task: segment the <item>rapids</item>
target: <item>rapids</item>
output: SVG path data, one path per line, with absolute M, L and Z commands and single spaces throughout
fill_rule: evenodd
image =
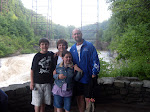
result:
M 22 55 L 14 56 L 12 57 L 0 58 L 1 65 L 0 70 L 0 87 L 4 87 L 8 86 L 12 84 L 20 84 L 30 81 L 30 70 L 33 57 L 36 54 L 24 54 Z M 108 56 L 108 51 L 101 51 L 99 52 L 99 56 L 101 59 L 102 57 L 104 61 L 109 62 L 110 62 L 111 58 L 111 57 Z M 50 51 L 57 52 L 57 49 L 55 48 L 49 50 L 52 50 Z

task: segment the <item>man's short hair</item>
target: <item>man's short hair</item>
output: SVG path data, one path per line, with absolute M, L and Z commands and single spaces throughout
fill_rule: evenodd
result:
M 57 42 L 57 48 L 58 50 L 58 45 L 61 44 L 65 45 L 66 47 L 66 49 L 68 49 L 68 45 L 67 41 L 63 39 L 59 39 Z
M 75 30 L 76 30 L 81 32 L 82 34 L 81 29 L 77 28 L 76 28 L 72 30 L 72 35 Z
M 48 43 L 49 45 L 49 40 L 45 38 L 41 38 L 39 41 L 39 47 L 41 43 Z

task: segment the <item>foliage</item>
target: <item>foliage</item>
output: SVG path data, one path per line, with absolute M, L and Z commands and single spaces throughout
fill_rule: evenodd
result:
M 100 68 L 99 77 L 109 77 L 113 75 L 110 74 L 112 69 L 112 65 L 109 63 L 102 60 L 104 59 L 100 58 L 99 61 L 100 59 Z
M 53 25 L 54 31 L 53 29 L 54 39 L 60 39 L 64 38 L 65 39 L 69 38 L 69 36 L 67 30 L 64 26 L 58 25 Z
M 28 45 L 31 41 L 33 37 L 34 34 L 33 33 L 32 29 L 31 29 L 29 24 L 28 22 L 23 20 L 20 18 L 16 17 L 14 13 L 10 11 L 7 15 L 1 15 L 0 18 L 0 32 L 1 38 L 0 36 L 1 41 L 1 45 L 0 52 L 1 52 L 0 57 L 6 56 L 8 55 L 16 52 L 27 48 L 28 47 L 29 49 L 33 49 L 33 45 L 32 47 Z M 29 48 L 30 47 L 32 48 Z
M 150 71 L 149 67 L 150 69 L 150 64 L 148 63 L 147 62 L 147 57 L 139 56 L 138 58 L 137 56 L 135 60 L 135 58 L 132 60 L 122 60 L 117 63 L 113 64 L 113 68 L 112 66 L 111 71 L 108 75 L 109 76 L 118 77 L 116 76 L 121 76 L 136 77 L 140 77 L 138 78 L 142 80 L 146 79 L 150 79 Z M 137 60 L 139 61 L 136 61 Z
M 150 79 L 150 15 L 150 0 L 107 0 L 107 2 L 111 4 L 109 8 L 112 12 L 112 17 L 107 21 L 102 22 L 104 23 L 99 23 L 99 27 L 98 36 L 99 34 L 98 41 L 106 41 L 110 43 L 109 48 L 117 52 L 118 56 L 116 59 L 118 63 L 108 64 L 110 63 L 105 62 L 100 59 L 101 66 L 100 77 L 103 76 L 136 76 L 142 79 Z M 28 53 L 35 52 L 37 48 L 38 44 L 38 40 L 42 37 L 46 37 L 47 34 L 45 32 L 47 26 L 39 25 L 37 28 L 33 23 L 31 26 L 31 10 L 25 8 L 20 0 L 8 0 L 8 7 L 5 5 L 2 6 L 9 9 L 7 10 L 1 10 L 0 21 L 0 57 L 4 57 L 17 52 L 24 53 Z M 71 39 L 72 30 L 76 27 L 70 26 L 65 27 L 58 24 L 51 23 L 53 26 L 52 31 L 53 35 L 49 39 L 58 39 L 62 38 L 67 40 Z M 97 39 L 95 32 L 91 32 L 86 34 L 82 34 L 84 39 Z M 89 31 L 96 30 L 97 27 L 95 23 L 90 25 L 84 26 L 81 29 Z M 40 15 L 36 22 L 47 22 L 46 18 Z M 69 46 L 73 45 L 69 41 Z M 37 33 L 34 32 L 38 29 Z M 34 16 L 33 19 L 37 19 Z M 34 14 L 37 12 L 33 12 Z M 50 34 L 50 32 L 47 33 Z
M 96 24 L 92 24 L 88 25 L 82 27 L 83 33 L 83 38 L 85 39 L 92 40 L 97 38 L 96 35 L 95 30 L 96 32 L 97 28 L 100 28 L 98 29 L 99 31 L 99 32 L 103 33 L 107 28 L 107 26 L 109 22 L 108 21 L 104 21 L 104 22 Z M 99 36 L 99 38 L 102 42 L 104 40 L 103 37 L 104 36 Z M 99 27 L 96 26 L 98 25 Z M 99 35 L 101 35 L 100 33 Z
M 41 14 L 37 14 L 38 16 L 38 18 L 37 18 L 31 15 L 31 12 L 32 12 L 34 16 L 37 13 L 33 11 L 25 8 L 22 3 L 21 0 L 9 0 L 7 5 L 1 1 L 0 4 L 3 3 L 2 6 L 4 8 L 8 10 L 9 11 L 3 10 L 5 9 L 1 10 L 0 21 L 0 36 L 4 38 L 7 37 L 6 40 L 9 38 L 11 46 L 7 48 L 5 45 L 7 45 L 6 41 L 2 42 L 4 43 L 2 44 L 1 45 L 0 53 L 1 51 L 0 57 L 6 56 L 10 54 L 12 54 L 16 52 L 25 53 L 35 52 L 35 48 L 36 49 L 38 44 L 38 40 L 43 37 L 47 37 L 48 34 L 51 34 L 51 32 L 45 32 L 47 31 L 47 25 L 40 25 L 36 26 L 35 21 L 38 22 L 43 23 L 43 22 L 47 23 L 47 19 L 43 16 Z M 50 35 L 49 39 L 60 39 L 62 38 L 68 40 L 68 39 L 72 39 L 72 30 L 76 27 L 72 26 L 69 26 L 65 27 L 58 24 L 52 23 L 52 28 L 51 30 L 53 35 Z M 90 38 L 94 38 L 95 34 L 96 33 L 89 33 L 88 37 L 86 34 L 85 40 L 86 39 Z M 95 25 L 88 25 L 84 27 L 86 30 L 89 26 L 91 30 L 96 28 Z M 31 16 L 32 16 L 32 20 L 33 22 L 31 25 Z M 101 27 L 105 27 L 104 23 Z M 69 46 L 73 44 L 69 42 Z M 50 24 L 48 27 L 49 28 L 50 28 Z M 8 51 L 3 51 L 6 50 Z
M 14 52 L 15 49 L 13 45 L 12 44 L 12 40 L 8 37 L 4 37 L 0 36 L 0 57 L 4 57 L 2 56 L 8 55 Z
M 106 1 L 111 3 L 110 8 L 111 11 L 112 9 L 112 16 L 109 23 L 108 29 L 104 31 L 104 37 L 106 41 L 111 42 L 111 45 L 108 47 L 111 49 L 117 51 L 118 55 L 117 59 L 119 63 L 118 62 L 119 66 L 114 67 L 114 68 L 111 73 L 112 75 L 117 74 L 121 76 L 137 76 L 141 78 L 142 79 L 149 79 L 150 75 L 150 24 L 150 1 L 148 0 L 108 0 Z
M 6 10 L 2 10 L 1 12 L 0 19 L 0 38 L 1 40 L 0 57 L 8 56 L 9 55 L 17 52 L 24 53 L 28 53 L 35 52 L 37 48 L 39 39 L 43 37 L 46 37 L 47 35 L 45 31 L 46 29 L 46 27 L 42 25 L 38 26 L 38 29 L 33 23 L 31 28 L 31 10 L 25 8 L 20 0 L 11 0 L 9 1 L 8 2 L 8 6 L 7 6 L 3 4 L 2 6 L 6 8 L 4 9 L 8 9 L 8 13 Z M 70 26 L 66 27 L 59 25 L 57 25 L 53 23 L 53 30 L 54 36 L 50 38 L 57 39 L 63 38 L 65 39 L 70 38 L 70 35 L 68 35 L 71 30 L 75 28 L 76 27 Z M 37 22 L 43 22 L 47 21 L 45 17 L 41 15 L 39 15 L 39 17 L 37 20 Z M 35 31 L 38 30 L 38 33 L 35 34 Z M 33 19 L 36 19 L 34 16 Z M 49 32 L 48 32 L 49 34 L 51 33 Z M 0 3 L 2 3 L 1 1 Z M 35 13 L 34 11 L 33 13 Z

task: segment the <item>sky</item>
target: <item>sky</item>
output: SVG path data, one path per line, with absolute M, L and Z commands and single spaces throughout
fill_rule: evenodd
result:
M 48 16 L 47 15 L 48 11 L 47 6 L 48 8 L 48 0 L 37 0 L 37 7 L 38 5 L 37 12 L 41 14 L 42 14 L 47 17 L 52 17 L 52 19 L 53 23 L 58 24 L 65 26 L 69 26 L 72 25 L 77 27 L 81 26 L 81 0 L 54 0 L 49 0 L 49 4 L 53 4 L 52 5 L 52 14 L 50 10 Z M 102 22 L 109 19 L 111 15 L 111 11 L 108 10 L 108 6 L 110 5 L 105 2 L 107 0 L 99 0 L 99 14 L 97 14 L 97 0 L 82 0 L 82 26 L 89 24 L 93 24 L 97 22 Z M 34 1 L 36 0 L 21 0 L 25 7 L 29 9 L 35 10 L 36 3 L 34 2 L 33 2 L 33 6 L 32 4 L 32 1 Z M 51 5 L 49 5 L 49 10 L 51 9 Z M 97 19 L 97 15 L 99 15 L 99 19 Z M 51 3 L 50 1 L 51 1 L 53 2 Z

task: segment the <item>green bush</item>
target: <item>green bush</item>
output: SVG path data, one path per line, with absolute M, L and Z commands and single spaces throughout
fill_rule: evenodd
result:
M 103 59 L 100 59 L 101 67 L 100 66 L 101 70 L 99 74 L 99 77 L 115 77 L 119 76 L 132 77 L 137 77 L 142 80 L 146 79 L 150 79 L 150 63 L 148 59 L 148 57 L 140 56 L 138 57 L 135 58 L 137 59 L 128 60 L 124 61 L 126 60 L 121 60 L 117 62 L 113 63 L 113 65 L 108 63 L 104 61 L 101 60 Z
M 14 52 L 14 48 L 12 47 L 10 47 L 3 42 L 0 42 L 0 57 L 8 56 L 10 54 Z
M 100 68 L 99 77 L 111 77 L 112 64 L 111 64 L 107 62 L 103 61 L 103 58 L 98 59 L 100 60 Z M 112 77 L 113 77 L 113 76 L 112 75 Z

